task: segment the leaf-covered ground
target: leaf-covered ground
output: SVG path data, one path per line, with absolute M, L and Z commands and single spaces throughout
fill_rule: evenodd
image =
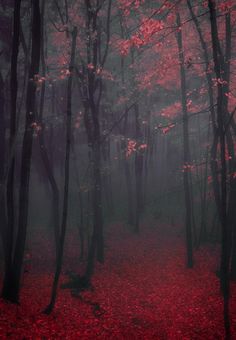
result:
M 201 248 L 195 252 L 195 268 L 190 270 L 185 268 L 185 252 L 183 236 L 178 237 L 177 230 L 169 237 L 169 231 L 174 228 L 165 225 L 144 231 L 138 236 L 127 233 L 122 225 L 117 225 L 111 228 L 107 236 L 106 247 L 106 261 L 104 265 L 98 265 L 96 271 L 93 282 L 94 290 L 83 292 L 80 297 L 73 297 L 69 290 L 59 290 L 58 298 L 55 310 L 49 317 L 41 313 L 48 301 L 52 282 L 53 254 L 51 245 L 47 238 L 42 238 L 40 230 L 32 239 L 32 263 L 28 273 L 24 275 L 20 306 L 11 305 L 0 299 L 0 339 L 181 339 L 223 339 L 222 299 L 219 294 L 219 281 L 215 274 L 218 258 L 218 249 L 213 245 Z M 79 249 L 77 236 L 69 234 L 66 243 L 64 266 L 61 282 L 66 282 L 65 270 L 76 271 L 79 265 L 78 257 Z M 236 335 L 236 284 L 232 284 L 231 308 L 232 330 Z

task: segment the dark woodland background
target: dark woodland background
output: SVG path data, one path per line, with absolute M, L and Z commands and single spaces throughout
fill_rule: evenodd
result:
M 234 1 L 216 0 L 200 1 L 90 0 L 0 0 L 0 230 L 1 240 L 0 249 L 1 291 L 0 338 L 27 339 L 67 338 L 72 339 L 225 339 L 234 338 L 236 314 L 235 288 L 236 272 L 236 127 L 235 123 L 236 97 L 235 69 L 236 63 L 235 37 L 236 11 Z

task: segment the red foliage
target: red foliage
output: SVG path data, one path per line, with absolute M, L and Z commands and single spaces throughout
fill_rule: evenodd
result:
M 24 275 L 21 306 L 12 305 L 0 300 L 0 339 L 7 339 L 213 339 L 223 339 L 223 311 L 222 299 L 219 293 L 219 281 L 214 272 L 217 266 L 218 250 L 214 247 L 203 248 L 197 251 L 195 256 L 196 264 L 194 269 L 185 269 L 185 248 L 182 239 L 178 237 L 179 228 L 166 225 L 144 231 L 142 236 L 129 235 L 124 230 L 122 225 L 117 225 L 109 230 L 107 245 L 107 257 L 105 265 L 98 267 L 93 281 L 94 291 L 84 292 L 81 299 L 72 296 L 68 290 L 59 290 L 58 298 L 55 310 L 49 317 L 40 313 L 48 301 L 52 282 L 51 269 L 48 265 L 49 260 L 52 256 L 50 243 L 36 235 L 37 242 L 32 249 L 32 270 Z M 68 269 L 77 270 L 78 246 L 75 235 L 71 235 L 67 240 L 64 268 Z M 236 335 L 236 288 L 234 283 L 232 287 L 231 308 L 232 330 Z M 66 280 L 64 274 L 61 281 Z

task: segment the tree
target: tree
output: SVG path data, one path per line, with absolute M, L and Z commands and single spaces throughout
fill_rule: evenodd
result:
M 222 81 L 224 78 L 225 64 L 225 60 L 223 56 L 219 41 L 217 24 L 215 2 L 211 0 L 209 0 L 208 3 L 210 13 L 211 27 L 212 47 L 213 53 L 214 67 L 217 79 L 217 118 L 218 130 L 220 145 L 221 176 L 220 189 L 220 216 L 222 232 L 221 248 L 221 264 L 220 271 L 221 287 L 224 299 L 224 319 L 226 339 L 231 338 L 230 331 L 229 308 L 229 270 L 230 248 L 230 233 L 227 215 L 227 178 L 226 155 L 225 130 L 224 117 L 227 110 L 224 99 L 225 95 L 225 85 Z
M 11 264 L 10 269 L 4 282 L 3 297 L 8 300 L 15 303 L 19 303 L 19 296 L 21 275 L 27 230 L 28 210 L 29 187 L 31 160 L 32 146 L 36 108 L 35 96 L 37 85 L 37 75 L 39 71 L 40 53 L 40 15 L 39 0 L 35 0 L 32 5 L 32 42 L 31 63 L 30 67 L 26 101 L 26 112 L 25 129 L 23 139 L 23 143 L 21 159 L 21 173 L 20 182 L 19 205 L 19 210 L 18 227 L 14 251 Z
M 68 210 L 69 183 L 70 159 L 71 144 L 71 140 L 72 110 L 72 92 L 73 76 L 75 60 L 76 50 L 77 28 L 75 26 L 71 34 L 71 57 L 70 61 L 68 82 L 67 89 L 67 94 L 66 131 L 66 145 L 65 168 L 64 193 L 63 202 L 62 220 L 61 225 L 59 241 L 57 256 L 56 267 L 53 284 L 50 302 L 44 312 L 49 315 L 52 311 L 56 302 L 57 288 L 62 266 L 64 245 L 67 224 Z
M 90 160 L 92 168 L 93 187 L 92 192 L 93 226 L 92 236 L 88 256 L 88 262 L 85 274 L 86 281 L 90 282 L 91 277 L 93 273 L 94 267 L 95 254 L 97 254 L 98 261 L 102 263 L 104 259 L 103 221 L 102 202 L 101 162 L 101 140 L 100 107 L 103 89 L 102 79 L 99 75 L 99 73 L 103 68 L 106 61 L 109 45 L 110 36 L 109 31 L 111 7 L 111 1 L 109 0 L 107 5 L 106 32 L 106 38 L 104 50 L 101 50 L 102 29 L 98 15 L 101 8 L 101 4 L 97 4 L 97 6 L 93 7 L 91 1 L 85 1 L 86 24 L 87 42 L 86 46 L 87 52 L 84 71 L 85 73 L 82 78 L 83 84 L 82 96 L 84 107 L 84 118 L 85 126 L 88 138 L 88 144 L 91 149 L 91 158 Z
M 21 1 L 15 1 L 14 6 L 14 18 L 13 33 L 12 44 L 11 67 L 11 76 L 10 80 L 11 96 L 11 107 L 10 130 L 10 142 L 9 149 L 11 149 L 16 135 L 16 114 L 17 96 L 18 86 L 17 75 L 18 55 L 19 47 L 20 25 L 20 17 Z M 14 232 L 14 223 L 15 225 L 14 213 L 15 209 L 14 204 L 14 193 L 15 161 L 13 156 L 10 167 L 9 171 L 7 187 L 7 223 L 6 234 L 4 240 L 5 245 L 6 249 L 5 256 L 5 273 L 3 289 L 2 293 L 3 297 L 7 296 L 8 285 L 11 273 L 12 257 L 13 242 Z
M 49 158 L 49 153 L 46 148 L 44 135 L 45 131 L 45 127 L 43 121 L 44 106 L 46 85 L 46 63 L 45 58 L 44 37 L 44 33 L 45 27 L 44 23 L 45 7 L 45 0 L 42 1 L 41 16 L 41 54 L 42 74 L 43 82 L 42 82 L 40 102 L 39 113 L 37 116 L 37 124 L 39 128 L 38 134 L 38 138 L 39 148 L 41 156 L 51 188 L 52 192 L 52 206 L 53 214 L 52 212 L 54 228 L 55 242 L 56 254 L 58 253 L 59 241 L 60 226 L 59 225 L 60 221 L 59 206 L 59 189 L 53 171 L 53 165 Z
M 188 129 L 188 121 L 187 102 L 187 98 L 186 94 L 187 90 L 186 85 L 186 80 L 184 64 L 185 64 L 184 57 L 182 39 L 181 26 L 181 22 L 179 12 L 177 12 L 176 17 L 176 22 L 178 30 L 176 34 L 179 52 L 180 71 L 181 85 L 182 108 L 183 112 L 183 151 L 184 155 L 183 159 L 184 161 L 183 178 L 184 182 L 185 204 L 185 214 L 186 212 L 185 219 L 186 236 L 187 256 L 187 266 L 192 269 L 193 265 L 192 232 L 192 223 L 191 219 L 192 211 L 191 199 L 190 184 L 190 172 L 189 174 L 190 156 L 189 140 Z

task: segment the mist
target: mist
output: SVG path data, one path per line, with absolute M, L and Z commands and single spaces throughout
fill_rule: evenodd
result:
M 59 0 L 51 1 L 1 0 L 0 5 L 0 255 L 0 339 L 234 339 L 236 312 L 235 298 L 236 290 L 236 157 L 235 141 L 236 131 L 235 35 L 236 9 L 234 2 L 222 0 L 195 1 L 99 0 Z

